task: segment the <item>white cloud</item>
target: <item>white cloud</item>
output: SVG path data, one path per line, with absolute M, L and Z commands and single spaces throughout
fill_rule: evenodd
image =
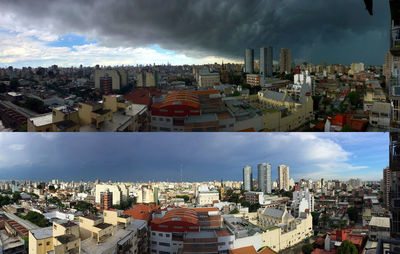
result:
M 23 29 L 15 26 L 13 30 L 6 30 L 12 33 L 4 32 L 0 32 L 0 63 L 21 67 L 24 62 L 36 62 L 43 65 L 49 65 L 56 64 L 60 66 L 68 66 L 82 64 L 86 66 L 101 65 L 117 65 L 154 64 L 165 64 L 169 63 L 174 64 L 184 64 L 191 63 L 198 64 L 220 62 L 234 62 L 234 60 L 211 56 L 198 59 L 191 58 L 181 54 L 176 55 L 170 51 L 161 52 L 154 49 L 148 48 L 117 47 L 115 48 L 105 47 L 95 43 L 83 45 L 76 45 L 71 48 L 67 47 L 54 47 L 46 45 L 50 41 L 56 41 L 60 36 L 36 29 Z
M 24 150 L 25 146 L 24 144 L 13 144 L 9 146 L 9 149 L 13 151 L 19 151 Z

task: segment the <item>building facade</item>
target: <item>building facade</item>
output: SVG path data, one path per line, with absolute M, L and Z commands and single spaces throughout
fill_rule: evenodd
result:
M 253 177 L 252 176 L 252 167 L 250 166 L 245 166 L 243 169 L 243 189 L 246 191 L 251 191 L 253 189 L 252 186 Z
M 289 49 L 285 48 L 281 48 L 280 51 L 280 73 L 290 73 L 291 71 L 291 52 Z
M 268 77 L 272 77 L 273 71 L 273 48 L 271 47 L 264 47 L 260 48 L 260 75 L 264 77 L 264 78 Z
M 278 179 L 279 189 L 282 190 L 289 191 L 290 187 L 290 185 L 289 180 L 290 182 L 289 173 L 289 167 L 284 165 L 279 165 L 278 168 Z
M 265 194 L 270 194 L 272 190 L 271 171 L 271 164 L 263 163 L 258 165 L 258 189 Z
M 254 49 L 248 48 L 246 49 L 245 50 L 245 68 L 244 72 L 249 74 L 253 74 L 254 72 Z

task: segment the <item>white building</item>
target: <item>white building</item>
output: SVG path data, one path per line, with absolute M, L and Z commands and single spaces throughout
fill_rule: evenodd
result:
M 206 88 L 210 88 L 220 84 L 220 74 L 218 73 L 211 73 L 207 70 L 201 70 L 199 74 L 199 87 Z
M 126 201 L 128 197 L 128 188 L 123 184 L 97 184 L 95 187 L 95 202 L 99 204 L 101 200 L 100 194 L 103 192 L 107 191 L 107 190 L 112 193 L 112 204 L 115 205 L 119 205 L 122 201 Z
M 269 208 L 261 209 L 258 210 L 259 226 L 263 227 L 266 230 L 263 234 L 263 246 L 267 246 L 276 252 L 278 252 L 282 250 L 293 246 L 304 241 L 307 238 L 311 237 L 313 234 L 312 221 L 312 217 L 310 213 L 301 213 L 299 217 L 295 218 L 290 214 L 286 212 L 286 208 L 281 209 Z
M 352 63 L 350 67 L 349 75 L 350 73 L 351 75 L 357 73 L 361 72 L 365 70 L 364 67 L 364 63 Z
M 294 77 L 294 83 L 293 87 L 298 95 L 299 97 L 303 96 L 307 93 L 310 93 L 311 95 L 315 95 L 315 83 L 314 79 L 310 74 L 308 70 L 304 71 L 303 71 L 299 74 L 295 74 Z
M 96 69 L 95 72 L 94 76 L 95 84 L 95 88 L 104 90 L 105 88 L 106 90 L 105 85 L 110 85 L 109 90 L 120 90 L 124 85 L 125 87 L 128 83 L 128 77 L 126 71 L 121 69 Z
M 214 201 L 219 201 L 219 192 L 215 190 L 210 190 L 207 185 L 202 185 L 198 187 L 198 192 L 196 200 L 196 204 L 199 206 L 212 205 Z
M 303 190 L 293 192 L 293 198 L 292 207 L 294 211 L 295 216 L 299 216 L 299 214 L 306 212 L 307 208 L 310 212 L 314 211 L 314 196 L 313 194 L 309 192 L 308 188 L 304 188 Z
M 150 203 L 154 203 L 154 191 L 152 187 L 150 186 L 144 185 L 138 190 L 137 195 L 137 203 L 146 203 L 144 204 Z

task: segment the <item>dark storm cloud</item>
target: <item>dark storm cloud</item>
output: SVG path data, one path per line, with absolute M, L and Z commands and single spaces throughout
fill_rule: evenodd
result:
M 389 9 L 387 0 L 374 0 L 374 16 L 370 17 L 365 8 L 363 0 L 196 0 L 121 0 L 117 1 L 99 0 L 80 1 L 76 0 L 62 1 L 47 0 L 29 1 L 3 0 L 0 4 L 0 13 L 7 12 L 15 14 L 17 19 L 29 26 L 47 27 L 60 34 L 72 32 L 88 36 L 99 41 L 100 44 L 111 47 L 122 46 L 136 47 L 157 44 L 162 48 L 184 53 L 196 57 L 210 56 L 211 55 L 241 59 L 245 47 L 257 48 L 261 46 L 270 45 L 275 47 L 275 59 L 278 60 L 278 48 L 285 47 L 292 49 L 293 59 L 302 59 L 318 63 L 322 61 L 349 63 L 353 61 L 364 61 L 368 64 L 383 64 L 384 54 L 388 47 Z
M 65 180 L 93 180 L 97 178 L 104 180 L 129 181 L 167 180 L 176 181 L 180 180 L 180 165 L 183 164 L 183 178 L 187 181 L 229 180 L 240 180 L 242 176 L 242 166 L 247 165 L 252 166 L 256 177 L 257 164 L 263 162 L 271 163 L 273 180 L 277 178 L 277 165 L 282 164 L 290 166 L 290 174 L 294 179 L 305 178 L 319 179 L 323 177 L 327 179 L 347 177 L 362 177 L 366 179 L 379 179 L 382 175 L 382 170 L 388 164 L 388 133 L 345 134 L 327 133 L 265 133 L 254 134 L 212 133 L 82 133 L 77 134 L 67 133 L 0 133 L 0 179 L 47 180 L 57 178 Z

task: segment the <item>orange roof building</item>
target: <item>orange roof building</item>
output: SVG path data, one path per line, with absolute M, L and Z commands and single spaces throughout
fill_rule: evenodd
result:
M 125 209 L 124 214 L 127 215 L 131 216 L 134 219 L 141 220 L 146 220 L 149 224 L 152 218 L 152 213 L 160 208 L 158 206 L 154 204 L 145 205 L 143 204 L 139 204 L 141 205 L 136 205 L 131 208 L 132 209 L 126 210 Z

